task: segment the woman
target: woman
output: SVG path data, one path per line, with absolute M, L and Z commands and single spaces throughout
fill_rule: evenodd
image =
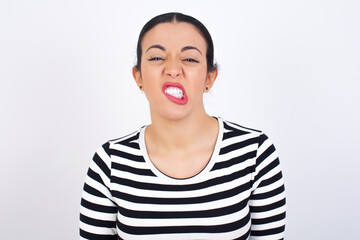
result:
M 281 170 L 274 146 L 262 132 L 244 127 L 206 114 L 203 102 L 203 93 L 210 90 L 217 76 L 217 68 L 213 60 L 214 53 L 212 39 L 206 28 L 197 19 L 178 13 L 167 13 L 154 18 L 145 25 L 140 34 L 137 47 L 137 64 L 133 69 L 133 75 L 140 90 L 144 91 L 149 103 L 152 123 L 124 137 L 107 142 L 95 154 L 86 179 L 81 203 L 80 226 L 80 234 L 83 239 L 210 239 L 282 239 L 284 235 L 285 207 L 285 196 Z

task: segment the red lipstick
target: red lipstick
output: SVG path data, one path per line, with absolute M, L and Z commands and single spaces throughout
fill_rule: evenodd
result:
M 167 82 L 163 84 L 162 91 L 167 98 L 173 102 L 177 104 L 184 105 L 188 102 L 188 98 L 185 91 L 184 87 L 179 83 L 177 83 Z M 171 91 L 169 90 L 171 87 Z M 182 95 L 181 93 L 182 91 Z

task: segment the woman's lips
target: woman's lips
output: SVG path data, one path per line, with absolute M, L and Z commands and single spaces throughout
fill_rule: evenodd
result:
M 177 83 L 165 82 L 162 88 L 162 91 L 167 98 L 173 102 L 178 104 L 183 105 L 187 103 L 188 99 L 184 88 L 181 84 Z

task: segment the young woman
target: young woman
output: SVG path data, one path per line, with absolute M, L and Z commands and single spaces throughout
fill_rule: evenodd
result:
M 207 114 L 204 109 L 203 94 L 211 89 L 217 76 L 217 68 L 213 61 L 214 51 L 212 39 L 204 25 L 192 17 L 177 13 L 167 13 L 151 19 L 143 28 L 138 39 L 137 52 L 137 64 L 133 69 L 133 75 L 140 90 L 144 91 L 149 103 L 152 123 L 124 137 L 107 142 L 96 153 L 90 166 L 84 186 L 80 215 L 80 234 L 82 239 L 170 239 L 283 239 L 285 222 L 285 196 L 281 170 L 274 146 L 262 132 L 244 127 Z

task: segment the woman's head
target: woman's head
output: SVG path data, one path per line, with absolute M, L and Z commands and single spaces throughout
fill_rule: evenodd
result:
M 138 44 L 138 63 L 133 69 L 133 75 L 136 82 L 139 87 L 145 94 L 149 102 L 151 115 L 165 118 L 180 119 L 190 115 L 197 116 L 205 113 L 203 102 L 203 93 L 209 91 L 213 84 L 217 76 L 217 68 L 213 61 L 213 44 L 209 33 L 201 23 L 191 17 L 176 13 L 169 13 L 154 18 L 146 24 L 140 34 Z
M 137 48 L 137 63 L 135 67 L 136 70 L 139 71 L 141 70 L 142 48 L 142 42 L 145 35 L 149 31 L 159 24 L 163 23 L 176 22 L 181 22 L 188 23 L 192 25 L 197 29 L 204 39 L 207 45 L 206 55 L 207 67 L 208 72 L 212 72 L 217 70 L 217 65 L 214 61 L 214 48 L 212 39 L 210 34 L 206 28 L 201 22 L 194 18 L 190 16 L 175 12 L 167 13 L 159 15 L 153 18 L 148 22 L 144 26 L 141 31 L 138 39 Z

